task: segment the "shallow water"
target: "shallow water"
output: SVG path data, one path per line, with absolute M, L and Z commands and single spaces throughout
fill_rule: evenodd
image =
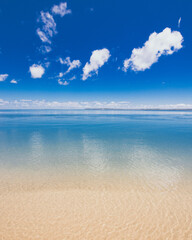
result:
M 0 222 L 0 239 L 91 239 L 192 239 L 192 205 L 192 111 L 92 111 L 43 110 L 9 111 L 0 111 L 0 207 L 1 211 Z

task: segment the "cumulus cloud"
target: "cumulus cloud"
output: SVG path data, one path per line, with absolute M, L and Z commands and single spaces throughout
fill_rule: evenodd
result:
M 172 32 L 170 28 L 165 28 L 162 32 L 158 33 L 155 32 L 150 35 L 148 41 L 147 40 L 142 48 L 134 48 L 132 51 L 131 57 L 129 59 L 125 59 L 124 64 L 124 68 L 122 69 L 126 72 L 128 68 L 130 68 L 134 71 L 143 71 L 150 68 L 152 64 L 156 63 L 161 55 L 170 55 L 182 48 L 183 37 L 182 37 L 181 33 L 177 31 L 173 31 Z
M 87 78 L 92 76 L 94 73 L 98 74 L 98 69 L 104 65 L 108 60 L 111 55 L 108 49 L 105 48 L 103 49 L 93 51 L 89 62 L 87 62 L 83 69 L 83 75 L 82 80 L 86 80 Z
M 7 74 L 0 74 L 0 82 L 2 82 L 6 80 L 9 75 Z
M 63 3 L 58 4 L 60 5 L 54 5 L 52 8 L 52 13 L 56 15 L 60 15 L 62 17 L 67 14 L 70 14 L 71 12 L 71 10 L 69 9 L 67 9 L 67 3 L 65 2 Z
M 178 21 L 178 28 L 180 28 L 181 20 L 181 16 Z
M 79 68 L 81 66 L 81 62 L 78 60 L 73 60 L 71 63 L 70 57 L 65 58 L 64 61 L 61 57 L 59 60 L 61 64 L 66 64 L 68 67 L 68 69 L 65 74 L 70 72 L 72 70 L 76 68 Z
M 18 82 L 14 79 L 13 79 L 9 82 L 13 84 L 17 84 Z
M 45 72 L 45 70 L 41 65 L 33 64 L 34 65 L 30 66 L 29 70 L 31 74 L 31 77 L 34 78 L 41 78 Z

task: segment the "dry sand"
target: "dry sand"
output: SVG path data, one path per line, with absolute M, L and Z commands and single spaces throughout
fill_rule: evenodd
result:
M 105 240 L 136 240 L 141 239 L 154 240 L 158 239 L 167 240 L 192 240 L 192 194 L 190 181 L 182 182 L 173 185 L 167 186 L 152 185 L 137 179 L 129 179 L 125 176 L 87 176 L 81 177 L 64 174 L 54 174 L 30 173 L 5 171 L 1 171 L 0 190 L 0 240 Z

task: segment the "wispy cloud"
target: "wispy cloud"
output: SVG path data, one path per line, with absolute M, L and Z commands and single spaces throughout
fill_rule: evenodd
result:
M 60 72 L 62 73 L 59 73 L 58 79 L 59 77 L 58 81 L 58 84 L 61 85 L 62 85 L 66 86 L 70 84 L 70 81 L 72 81 L 76 79 L 76 76 L 75 75 L 67 79 L 66 80 L 66 76 L 65 78 L 62 77 L 66 74 L 64 73 Z
M 44 45 L 42 46 L 41 46 L 39 50 L 40 50 L 40 52 L 44 54 L 47 53 L 51 52 L 52 50 L 52 48 L 50 46 Z
M 37 34 L 42 42 L 51 44 L 51 40 L 50 40 L 48 35 L 44 32 L 42 31 L 38 28 L 37 31 L 36 29 Z
M 44 44 L 52 44 L 52 37 L 57 34 L 56 25 L 53 15 L 59 15 L 62 17 L 67 14 L 68 14 L 72 13 L 70 9 L 67 9 L 67 3 L 65 2 L 63 3 L 58 4 L 60 5 L 55 5 L 52 7 L 50 13 L 48 10 L 47 12 L 41 11 L 38 20 L 38 22 L 42 25 L 38 28 L 37 28 L 36 32 L 40 39 Z M 42 46 L 41 51 L 42 49 L 42 53 L 48 53 L 53 49 L 49 46 L 45 45 L 46 46 Z
M 57 34 L 56 28 L 56 24 L 54 19 L 52 15 L 48 12 L 41 11 L 40 13 L 39 22 L 43 23 L 42 24 L 42 29 L 38 28 L 37 31 L 37 33 L 40 38 L 42 42 L 51 44 L 51 39 L 53 36 L 53 35 Z
M 0 74 L 0 82 L 2 82 L 6 80 L 9 75 L 7 74 Z
M 45 72 L 45 70 L 43 66 L 42 65 L 32 64 L 34 65 L 30 66 L 29 70 L 31 74 L 31 77 L 34 78 L 42 78 L 42 77 Z
M 70 80 L 68 81 L 72 81 L 76 79 L 76 76 L 74 76 L 68 79 Z
M 62 64 L 66 64 L 68 67 L 67 72 L 66 70 L 65 74 L 70 72 L 72 70 L 76 68 L 79 68 L 81 66 L 81 62 L 79 60 L 75 60 L 71 61 L 70 58 L 71 57 L 68 57 L 63 60 L 62 58 L 59 58 L 60 63 Z
M 69 82 L 65 80 L 59 79 L 58 82 L 59 85 L 61 85 L 65 86 L 69 85 Z
M 67 9 L 67 4 L 66 2 L 62 2 L 64 3 L 60 3 L 59 5 L 54 5 L 52 8 L 52 13 L 58 15 L 60 15 L 62 17 L 67 14 L 70 14 L 71 12 L 71 10 L 69 9 Z
M 181 16 L 178 21 L 178 28 L 180 28 L 181 20 Z
M 98 69 L 104 65 L 108 60 L 111 55 L 108 49 L 105 48 L 103 49 L 93 51 L 89 62 L 87 62 L 83 69 L 83 75 L 82 80 L 86 80 L 87 78 L 92 76 L 94 74 L 98 74 Z
M 133 50 L 130 58 L 125 60 L 124 62 L 124 66 L 123 70 L 125 71 L 129 68 L 130 68 L 134 71 L 143 71 L 150 68 L 154 63 L 156 63 L 161 55 L 170 55 L 182 48 L 183 37 L 182 37 L 181 33 L 177 31 L 173 31 L 172 32 L 170 28 L 165 28 L 162 32 L 158 33 L 155 32 L 150 35 L 148 41 L 147 40 L 142 48 L 134 48 Z

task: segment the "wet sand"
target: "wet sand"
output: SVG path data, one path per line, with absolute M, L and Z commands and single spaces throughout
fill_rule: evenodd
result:
M 1 171 L 0 186 L 0 240 L 7 240 L 81 240 L 134 240 L 141 239 L 154 240 L 159 239 L 166 240 L 192 240 L 192 193 L 191 180 L 175 182 L 170 185 L 159 185 L 155 180 L 148 182 L 141 179 L 127 177 L 126 174 L 112 174 L 100 176 L 79 175 L 56 173 L 45 174 L 41 172 L 11 171 Z

